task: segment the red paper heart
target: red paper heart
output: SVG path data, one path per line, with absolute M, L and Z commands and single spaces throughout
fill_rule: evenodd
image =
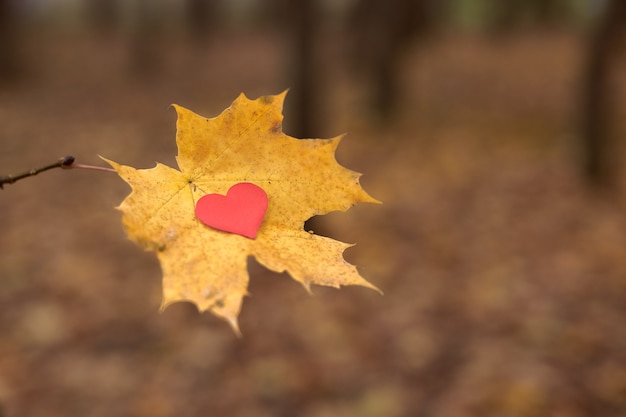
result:
M 218 230 L 241 235 L 252 239 L 256 238 L 259 229 L 267 209 L 268 203 L 267 195 L 263 189 L 254 184 L 245 182 L 233 185 L 228 191 L 226 195 L 214 194 L 208 194 L 200 198 L 196 204 L 195 211 L 196 217 L 206 225 Z

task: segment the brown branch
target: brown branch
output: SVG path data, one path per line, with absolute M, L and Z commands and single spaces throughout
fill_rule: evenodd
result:
M 36 175 L 40 173 L 54 168 L 71 169 L 87 169 L 111 172 L 115 172 L 115 170 L 111 168 L 79 164 L 75 164 L 75 158 L 72 156 L 67 156 L 60 158 L 54 163 L 37 168 L 14 175 L 0 176 L 0 189 L 3 189 L 5 184 L 12 184 L 19 180 Z

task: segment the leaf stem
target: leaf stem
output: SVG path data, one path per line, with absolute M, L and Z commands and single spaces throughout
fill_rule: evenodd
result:
M 85 169 L 116 173 L 115 169 L 108 167 L 80 164 L 73 164 L 71 165 L 66 167 L 62 167 L 62 168 L 69 169 Z
M 5 184 L 12 184 L 19 180 L 33 176 L 45 171 L 56 168 L 68 169 L 72 169 L 76 168 L 81 169 L 87 169 L 111 172 L 116 172 L 113 168 L 79 164 L 75 164 L 75 158 L 72 156 L 66 156 L 58 159 L 56 162 L 37 168 L 36 168 L 14 175 L 0 176 L 0 189 L 3 189 Z

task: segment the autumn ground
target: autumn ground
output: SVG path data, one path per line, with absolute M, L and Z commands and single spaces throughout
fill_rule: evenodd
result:
M 405 60 L 403 105 L 392 125 L 384 128 L 368 122 L 362 103 L 363 92 L 341 61 L 341 51 L 330 51 L 323 64 L 322 88 L 327 94 L 319 136 L 350 132 L 337 153 L 341 163 L 364 173 L 363 186 L 385 204 L 357 206 L 346 214 L 330 214 L 322 225 L 323 231 L 343 241 L 359 243 L 345 254 L 385 295 L 361 288 L 315 289 L 312 297 L 288 277 L 270 273 L 251 261 L 251 287 L 240 317 L 243 339 L 236 338 L 226 324 L 185 304 L 175 304 L 160 314 L 160 269 L 153 253 L 145 253 L 126 239 L 115 207 L 129 191 L 116 175 L 85 171 L 54 171 L 7 187 L 0 194 L 0 403 L 6 416 L 381 416 L 624 416 L 626 407 L 626 190 L 598 194 L 588 189 L 576 170 L 577 91 L 583 44 L 575 35 L 529 35 L 494 42 L 474 37 L 448 36 L 417 46 Z M 201 47 L 170 39 L 159 46 L 158 71 L 139 77 L 128 72 L 127 48 L 115 39 L 87 39 L 69 34 L 29 38 L 22 55 L 33 65 L 22 79 L 0 90 L 0 174 L 15 173 L 71 153 L 83 163 L 101 164 L 96 154 L 136 167 L 150 167 L 157 161 L 174 165 L 174 113 L 167 105 L 175 102 L 208 116 L 216 115 L 243 90 L 249 97 L 277 93 L 290 86 L 283 44 L 271 36 L 223 35 Z

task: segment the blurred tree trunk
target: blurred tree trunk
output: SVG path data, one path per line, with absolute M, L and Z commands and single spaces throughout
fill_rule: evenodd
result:
M 543 25 L 551 26 L 559 22 L 564 17 L 568 15 L 568 11 L 566 6 L 562 0 L 533 0 L 534 14 L 538 22 Z
M 352 35 L 351 58 L 356 68 L 365 78 L 366 86 L 370 91 L 371 106 L 377 116 L 384 121 L 388 121 L 395 112 L 401 89 L 399 83 L 399 71 L 402 58 L 407 47 L 418 33 L 424 33 L 432 23 L 430 4 L 429 0 L 359 0 L 353 10 L 349 25 L 349 31 Z
M 186 22 L 188 31 L 195 40 L 202 40 L 206 38 L 212 29 L 215 23 L 216 7 L 216 0 L 186 0 Z
M 597 185 L 610 186 L 615 179 L 614 165 L 615 161 L 611 161 L 611 154 L 615 149 L 612 143 L 609 126 L 613 110 L 610 78 L 612 65 L 622 46 L 620 37 L 626 35 L 626 2 L 622 0 L 609 0 L 590 43 L 583 92 L 583 126 L 582 130 L 584 150 L 584 163 L 583 170 L 588 180 Z
M 96 31 L 102 34 L 110 34 L 117 28 L 119 21 L 119 3 L 115 0 L 89 0 L 88 5 L 88 11 L 91 23 Z
M 10 80 L 17 76 L 19 71 L 18 40 L 16 22 L 16 18 L 13 7 L 10 0 L 0 0 L 0 79 L 4 81 Z
M 569 17 L 571 12 L 571 2 L 560 0 L 510 0 L 506 1 L 496 0 L 492 0 L 491 13 L 491 29 L 496 35 L 504 33 L 509 33 L 514 30 L 525 24 L 536 26 L 550 27 L 555 25 Z
M 160 11 L 158 8 L 160 4 L 151 0 L 133 0 L 131 39 L 130 45 L 131 63 L 131 69 L 134 74 L 141 77 L 153 74 L 156 70 L 159 64 L 159 60 L 158 43 Z
M 491 31 L 497 36 L 503 33 L 507 33 L 517 26 L 524 15 L 525 4 L 525 0 L 508 0 L 510 1 L 493 0 L 491 10 L 492 16 L 490 26 Z
M 289 11 L 290 16 L 292 41 L 292 76 L 293 82 L 289 96 L 291 115 L 290 135 L 301 138 L 309 138 L 317 136 L 319 129 L 315 128 L 317 114 L 315 110 L 318 102 L 318 82 L 315 69 L 316 65 L 316 50 L 317 28 L 319 24 L 317 4 L 315 0 L 289 0 Z

